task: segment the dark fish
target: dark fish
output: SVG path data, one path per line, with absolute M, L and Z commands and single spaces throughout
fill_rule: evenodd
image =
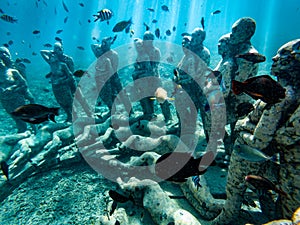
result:
M 245 181 L 251 184 L 255 189 L 260 190 L 269 191 L 267 190 L 272 190 L 281 195 L 286 196 L 287 196 L 287 193 L 286 193 L 280 189 L 276 187 L 276 185 L 271 181 L 266 178 L 260 176 L 254 175 L 248 175 L 245 177 Z
M 4 12 L 0 7 L 0 13 L 3 14 L 4 14 Z
M 57 15 L 57 10 L 55 6 L 54 10 L 54 14 Z
M 143 25 L 145 26 L 146 30 L 146 31 L 150 30 L 150 28 L 144 21 Z
M 250 96 L 254 99 L 260 99 L 266 103 L 269 104 L 274 104 L 280 101 L 280 99 L 286 98 L 285 97 L 285 88 L 284 88 L 277 82 L 267 75 L 261 75 L 263 76 L 258 76 L 250 78 L 243 82 L 235 81 L 237 80 L 232 80 L 232 90 L 234 94 L 238 95 L 244 92 Z
M 127 21 L 123 21 L 119 22 L 114 26 L 112 31 L 115 32 L 121 32 L 132 24 L 132 20 L 131 18 Z
M 68 19 L 68 17 L 67 15 L 64 19 L 64 23 L 67 23 Z
M 46 1 L 43 1 L 43 3 L 47 8 L 48 5 Z
M 147 10 L 148 10 L 152 12 L 156 11 L 152 8 L 147 8 Z
M 171 35 L 171 31 L 169 29 L 166 31 L 166 35 L 169 36 Z
M 181 34 L 182 38 L 184 36 L 190 36 L 192 35 L 186 32 L 185 32 Z
M 47 88 L 43 88 L 42 90 L 47 93 L 51 92 L 49 91 L 51 90 Z
M 63 32 L 63 30 L 61 29 L 59 30 L 58 31 L 57 29 L 56 34 L 59 34 Z
M 49 73 L 45 75 L 45 78 L 49 79 L 50 77 L 51 79 L 52 73 L 53 72 L 49 72 Z
M 169 10 L 168 6 L 164 5 L 160 7 L 162 8 L 161 9 L 164 11 L 169 11 Z
M 252 104 L 249 102 L 244 102 L 240 104 L 237 107 L 237 113 L 238 117 L 242 117 L 248 115 L 252 110 L 253 112 L 254 108 L 253 104 Z
M 9 179 L 9 168 L 8 164 L 4 161 L 2 162 L 1 163 L 1 169 L 3 173 L 7 179 L 8 181 Z
M 260 63 L 265 61 L 266 59 L 266 57 L 265 56 L 258 53 L 247 53 L 243 54 L 239 54 L 235 56 L 237 58 L 241 58 L 254 63 Z
M 26 122 L 34 124 L 38 124 L 49 120 L 55 122 L 55 115 L 58 115 L 59 108 L 49 108 L 42 105 L 36 104 L 28 104 L 19 107 L 12 112 L 11 113 L 13 116 Z
M 12 45 L 13 43 L 13 41 L 11 40 L 7 42 L 9 43 L 7 44 Z
M 91 23 L 91 21 L 92 20 L 88 19 L 88 23 Z
M 7 22 L 12 23 L 16 23 L 17 21 L 17 19 L 11 16 L 4 14 L 3 13 L 0 17 L 1 19 Z
M 44 47 L 51 48 L 52 46 L 52 44 L 48 43 L 47 43 L 43 45 Z
M 79 20 L 78 22 L 80 26 L 82 26 L 82 22 Z
M 62 39 L 58 37 L 55 37 L 55 40 L 61 43 L 62 43 Z
M 203 30 L 205 29 L 204 22 L 204 17 L 201 18 L 201 23 Z
M 6 32 L 6 35 L 9 36 L 12 34 L 10 32 Z
M 97 12 L 99 14 L 95 15 L 92 15 L 97 18 L 93 21 L 95 22 L 100 19 L 100 22 L 105 21 L 107 21 L 107 24 L 109 24 L 109 20 L 112 18 L 113 14 L 109 9 L 103 9 Z
M 191 153 L 183 152 L 177 152 L 167 153 L 163 155 L 156 161 L 155 166 L 155 171 L 156 175 L 162 179 L 170 181 L 179 182 L 185 182 L 188 177 L 205 174 L 207 168 L 214 160 L 214 154 L 211 150 L 200 157 L 196 159 L 191 156 Z
M 87 71 L 81 70 L 77 70 L 72 74 L 76 77 L 82 77 L 85 73 Z
M 78 46 L 76 47 L 80 50 L 84 50 L 86 49 L 82 46 Z
M 32 52 L 32 55 L 35 56 L 38 54 L 36 52 Z
M 39 30 L 35 30 L 31 33 L 36 34 L 40 34 L 40 31 Z
M 9 47 L 9 44 L 5 43 L 2 45 L 7 48 Z
M 155 18 L 154 20 L 153 18 L 152 23 L 157 23 L 158 22 Z
M 212 12 L 212 15 L 218 14 L 222 12 L 219 10 L 215 10 L 217 11 Z
M 263 162 L 269 160 L 270 160 L 276 163 L 277 161 L 276 155 L 275 155 L 271 157 L 267 155 L 261 151 L 248 145 L 240 144 L 241 145 L 236 145 L 235 144 L 234 149 L 239 156 L 244 159 L 251 162 Z
M 133 200 L 132 197 L 127 197 L 113 190 L 109 190 L 109 195 L 113 200 L 117 202 L 124 203 L 130 200 Z
M 176 27 L 174 25 L 172 29 L 173 31 L 174 33 L 176 31 Z
M 160 31 L 158 27 L 155 31 L 155 36 L 158 38 L 160 38 Z
M 63 7 L 66 12 L 70 12 L 69 11 L 65 3 L 64 2 L 63 0 L 62 3 Z
M 80 3 L 78 4 L 82 7 L 84 7 L 84 3 Z
M 29 64 L 30 63 L 32 62 L 30 60 L 26 58 L 22 58 L 22 61 Z

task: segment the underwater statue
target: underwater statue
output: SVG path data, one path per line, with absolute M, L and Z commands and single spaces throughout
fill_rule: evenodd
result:
M 299 177 L 300 160 L 299 147 L 299 94 L 300 77 L 299 70 L 300 66 L 299 53 L 300 40 L 296 39 L 285 44 L 281 47 L 273 58 L 273 63 L 271 71 L 272 75 L 277 77 L 278 81 L 286 90 L 284 98 L 273 104 L 268 104 L 260 100 L 256 102 L 254 110 L 245 118 L 237 122 L 236 127 L 237 138 L 231 156 L 226 189 L 227 199 L 222 212 L 218 217 L 214 219 L 213 224 L 228 224 L 237 219 L 240 212 L 245 192 L 248 186 L 246 176 L 250 174 L 261 176 L 268 178 L 275 183 L 280 191 L 276 196 L 269 192 L 269 188 L 264 188 L 263 183 L 260 181 L 261 187 L 255 189 L 260 201 L 262 211 L 265 216 L 271 220 L 283 218 L 289 219 L 300 204 Z M 279 159 L 273 159 L 270 155 L 279 154 Z M 262 189 L 264 192 L 258 191 Z M 263 157 L 265 153 L 267 156 Z

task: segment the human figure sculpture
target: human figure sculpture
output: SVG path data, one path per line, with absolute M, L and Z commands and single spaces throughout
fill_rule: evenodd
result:
M 8 49 L 4 47 L 0 47 L 0 97 L 1 103 L 6 112 L 10 114 L 12 112 L 17 108 L 21 106 L 26 104 L 26 99 L 30 103 L 34 103 L 34 99 L 32 95 L 27 86 L 27 82 L 18 71 L 12 68 L 12 64 L 11 57 L 10 53 Z M 27 129 L 26 123 L 19 119 L 11 115 L 15 122 L 19 133 L 25 132 Z
M 277 197 L 277 203 L 272 205 L 272 211 L 268 210 L 262 212 L 268 216 L 270 220 L 282 218 L 290 219 L 291 216 L 300 204 L 299 186 L 297 180 L 299 181 L 300 157 L 298 140 L 299 138 L 299 88 L 300 84 L 299 77 L 299 70 L 300 66 L 299 55 L 300 38 L 287 43 L 280 48 L 273 59 L 273 63 L 271 71 L 272 75 L 276 76 L 279 82 L 285 89 L 285 98 L 281 99 L 279 102 L 267 107 L 265 102 L 257 101 L 253 112 L 249 113 L 247 117 L 237 122 L 236 127 L 236 131 L 238 134 L 231 157 L 226 187 L 227 199 L 222 212 L 214 221 L 213 224 L 226 224 L 235 219 L 239 213 L 247 186 L 246 185 L 245 176 L 251 174 L 265 176 L 276 183 L 281 190 L 286 194 Z M 242 145 L 249 146 L 260 150 L 269 156 L 275 153 L 280 153 L 280 167 L 275 166 L 273 162 L 252 162 L 243 158 L 239 155 L 237 149 Z M 269 205 L 273 198 L 269 197 Z
M 56 41 L 53 51 L 43 50 L 40 51 L 41 55 L 46 62 L 50 65 L 51 71 L 51 79 L 52 89 L 55 97 L 60 106 L 63 108 L 67 115 L 66 121 L 71 122 L 72 120 L 72 106 L 74 94 L 76 90 L 76 86 L 75 81 L 72 74 L 73 74 L 74 68 L 73 60 L 71 57 L 64 54 L 62 44 Z

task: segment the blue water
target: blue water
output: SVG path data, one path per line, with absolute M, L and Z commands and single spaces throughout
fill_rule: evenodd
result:
M 27 70 L 28 75 L 36 78 L 44 76 L 45 72 L 49 70 L 48 65 L 44 62 L 39 54 L 39 50 L 44 49 L 43 44 L 55 42 L 54 38 L 57 36 L 63 39 L 65 53 L 73 57 L 76 68 L 87 67 L 95 59 L 89 45 L 97 42 L 91 37 L 101 38 L 107 36 L 115 36 L 111 29 L 118 21 L 132 19 L 133 23 L 132 28 L 135 33 L 132 38 L 124 32 L 118 34 L 114 47 L 133 42 L 133 37 L 141 37 L 145 31 L 144 22 L 150 26 L 150 30 L 154 32 L 155 28 L 160 28 L 162 34 L 169 28 L 172 32 L 171 36 L 166 36 L 166 41 L 177 44 L 181 44 L 181 33 L 190 32 L 196 27 L 200 26 L 201 17 L 204 17 L 207 36 L 204 43 L 211 52 L 212 61 L 211 68 L 215 66 L 220 57 L 217 53 L 217 47 L 218 39 L 224 34 L 230 32 L 232 24 L 241 17 L 248 16 L 256 20 L 257 24 L 257 29 L 252 42 L 259 52 L 267 56 L 267 62 L 260 67 L 268 72 L 271 59 L 281 45 L 293 39 L 300 37 L 300 0 L 193 0 L 189 1 L 181 0 L 158 1 L 142 0 L 132 0 L 128 1 L 120 0 L 64 0 L 69 12 L 64 11 L 62 0 L 0 0 L 0 7 L 4 13 L 18 18 L 18 23 L 10 23 L 0 20 L 0 44 L 8 43 L 11 39 L 13 43 L 9 48 L 14 59 L 18 57 L 25 57 L 32 61 Z M 104 8 L 109 8 L 114 14 L 108 26 L 105 22 L 93 22 L 94 18 L 92 15 Z M 170 11 L 166 12 L 161 9 L 161 5 L 167 5 Z M 40 30 L 41 34 L 35 35 L 31 32 L 35 30 Z M 64 29 L 62 33 L 57 35 L 55 32 L 60 29 Z M 219 14 L 211 15 L 216 10 L 221 10 Z M 76 46 L 83 46 L 86 50 L 80 50 Z M 156 24 L 151 23 L 153 19 L 159 20 Z M 153 8 L 156 12 L 151 12 L 146 8 Z M 172 31 L 173 26 L 177 27 L 176 32 Z M 83 3 L 84 7 L 80 7 L 79 3 Z M 66 16 L 69 20 L 64 23 Z M 88 23 L 89 18 L 92 22 Z M 34 51 L 37 55 L 33 56 Z

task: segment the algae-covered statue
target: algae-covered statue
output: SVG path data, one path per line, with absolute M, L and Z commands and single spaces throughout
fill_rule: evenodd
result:
M 299 176 L 300 163 L 299 144 L 299 112 L 300 62 L 299 58 L 300 42 L 300 38 L 287 43 L 280 48 L 273 59 L 273 63 L 271 71 L 272 75 L 276 76 L 279 83 L 285 90 L 285 97 L 282 99 L 277 99 L 277 103 L 270 105 L 260 100 L 256 103 L 254 111 L 249 114 L 245 119 L 237 121 L 236 130 L 238 136 L 234 146 L 230 162 L 226 191 L 227 195 L 227 199 L 222 212 L 214 221 L 213 224 L 227 224 L 236 219 L 241 211 L 241 208 L 248 181 L 244 178 L 250 174 L 261 176 L 266 178 L 278 185 L 273 189 L 278 191 L 276 202 L 272 202 L 273 197 L 268 190 L 265 190 L 265 195 L 259 195 L 262 212 L 270 220 L 284 218 L 289 219 L 293 213 L 300 205 Z M 274 163 L 275 159 L 269 156 L 279 153 L 279 167 Z M 256 186 L 256 191 L 265 189 L 261 181 Z

